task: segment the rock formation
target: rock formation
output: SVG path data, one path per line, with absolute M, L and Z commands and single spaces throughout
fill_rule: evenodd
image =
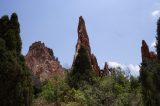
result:
M 105 62 L 103 73 L 103 75 L 108 76 L 109 74 L 109 68 L 107 62 Z
M 142 40 L 141 52 L 142 56 L 142 60 L 143 62 L 146 58 L 149 59 L 154 59 L 158 56 L 152 51 L 150 53 L 147 43 L 146 44 L 145 40 Z
M 35 76 L 39 78 L 37 79 L 39 79 L 41 83 L 42 82 L 46 80 L 56 73 L 59 74 L 63 74 L 63 69 L 59 62 L 57 58 L 55 58 L 53 53 L 52 49 L 48 48 L 44 45 L 45 44 L 40 42 L 40 41 L 34 43 L 30 46 L 29 51 L 25 57 L 25 61 L 27 65 L 30 69 L 32 72 L 34 77 Z
M 99 75 L 100 73 L 100 69 L 98 65 L 98 63 L 96 58 L 93 53 L 91 56 L 92 67 L 96 74 Z
M 75 55 L 74 58 L 73 65 L 72 65 L 73 67 L 76 59 L 77 53 L 78 55 L 78 51 L 82 45 L 86 50 L 89 57 L 90 65 L 91 63 L 92 68 L 97 75 L 99 75 L 100 71 L 100 69 L 98 65 L 96 57 L 95 58 L 94 54 L 91 53 L 90 42 L 89 44 L 89 39 L 86 29 L 85 22 L 82 16 L 80 16 L 79 19 L 78 29 L 77 30 L 78 34 L 78 38 L 77 42 Z

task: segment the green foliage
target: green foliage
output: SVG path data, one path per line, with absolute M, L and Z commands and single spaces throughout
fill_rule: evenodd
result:
M 156 66 L 157 70 L 156 68 L 155 74 L 155 77 L 157 89 L 159 89 L 159 94 L 160 92 L 160 17 L 157 23 L 157 43 L 156 47 L 157 53 L 157 61 L 158 59 Z
M 67 74 L 63 77 L 59 76 L 55 76 L 44 85 L 41 93 L 38 98 L 42 98 L 42 100 L 38 100 L 34 103 L 38 103 L 43 100 L 46 101 L 42 104 L 54 104 L 64 106 L 143 106 L 142 99 L 141 89 L 141 85 L 138 79 L 139 78 L 131 77 L 132 78 L 126 77 L 126 76 L 122 71 L 118 69 L 114 69 L 115 73 L 109 76 L 103 77 L 99 77 L 93 76 L 94 84 L 86 83 L 85 85 L 81 86 L 80 85 L 78 89 L 75 89 L 69 86 L 67 82 L 68 78 Z
M 88 84 L 93 84 L 93 76 L 92 78 L 93 74 L 92 76 L 93 72 L 92 67 L 90 62 L 89 59 L 86 49 L 82 46 L 81 46 L 80 50 L 79 48 L 78 54 L 77 56 L 74 64 L 71 71 L 68 76 L 68 85 L 69 83 L 70 87 L 74 87 L 75 89 L 79 89 L 78 88 L 83 86 L 84 85 L 90 83 Z
M 65 82 L 64 78 L 61 78 L 61 76 L 55 75 L 52 79 L 47 82 L 47 84 L 42 87 L 42 91 L 41 95 L 48 101 L 59 102 L 60 100 L 61 95 L 65 94 L 69 88 L 69 87 Z
M 111 81 L 112 82 L 110 86 L 110 92 L 113 94 L 109 97 L 113 99 L 109 99 L 112 101 L 109 101 L 109 105 L 108 106 L 112 105 L 117 106 L 129 106 L 127 105 L 135 106 L 139 106 L 143 105 L 142 103 L 141 88 L 140 83 L 138 81 L 134 83 L 136 84 L 134 85 L 138 85 L 134 87 L 136 88 L 132 88 L 131 85 L 133 81 L 131 80 L 134 78 L 135 80 L 139 80 L 137 78 L 133 77 L 128 77 L 126 76 L 124 72 L 122 72 L 120 68 L 116 69 L 112 69 L 112 75 L 108 77 Z M 113 102 L 114 100 L 114 104 Z
M 74 64 L 72 69 L 67 72 L 64 79 L 64 77 L 60 77 L 54 76 L 53 79 L 48 81 L 46 85 L 43 86 L 42 92 L 40 98 L 44 98 L 45 99 L 47 103 L 51 104 L 53 103 L 57 105 L 70 106 L 122 106 L 143 106 L 141 89 L 141 85 L 138 78 L 133 77 L 128 77 L 120 68 L 114 69 L 111 70 L 111 75 L 102 77 L 95 76 L 91 68 L 90 61 L 89 63 L 88 55 L 82 45 L 82 47 L 79 50 L 76 59 L 77 59 Z
M 160 55 L 159 57 L 160 53 L 159 55 L 160 49 L 160 32 L 159 34 L 160 30 L 160 19 L 157 24 L 157 47 L 156 45 L 157 53 L 157 58 L 155 59 L 145 59 L 145 61 L 143 61 L 141 65 L 140 76 L 141 81 L 142 85 L 143 100 L 145 105 L 148 106 L 159 106 L 160 104 L 160 76 L 160 61 L 159 59 Z
M 141 67 L 140 74 L 140 78 L 142 85 L 143 100 L 145 105 L 148 106 L 159 106 L 160 104 L 160 98 L 159 100 L 160 96 L 160 18 L 157 23 L 157 38 L 156 36 L 157 41 L 156 45 L 157 57 L 156 59 L 147 59 L 146 57 L 145 61 L 142 62 Z
M 73 106 L 71 105 L 75 106 L 75 104 L 77 105 L 84 106 L 85 98 L 84 92 L 83 92 L 79 90 L 75 90 L 74 88 L 70 88 L 66 82 L 66 78 L 58 75 L 54 75 L 56 76 L 52 76 L 54 77 L 48 81 L 47 82 L 42 88 L 42 92 L 40 93 L 39 98 L 43 98 L 44 99 L 49 103 L 54 103 L 59 106 L 61 105 L 68 106 Z M 37 102 L 36 100 L 35 103 L 39 102 L 37 98 Z
M 160 17 L 157 23 L 157 38 L 156 36 L 157 42 L 156 46 L 157 56 L 158 60 L 160 60 Z
M 146 106 L 151 106 L 160 105 L 160 99 L 159 101 L 160 95 L 160 88 L 159 90 L 160 85 L 159 80 L 160 82 L 159 77 L 160 79 L 159 72 L 160 66 L 159 62 L 155 59 L 156 60 L 148 60 L 146 65 L 144 66 L 142 65 L 140 73 L 141 82 L 143 87 L 143 94 L 144 102 Z
M 3 16 L 0 20 L 0 87 L 0 105 L 3 106 L 26 106 L 30 106 L 30 105 L 32 101 L 32 88 L 30 75 L 29 70 L 26 66 L 24 61 L 24 57 L 21 54 L 21 43 L 18 44 L 17 42 L 21 42 L 19 32 L 19 27 L 18 18 L 15 17 L 16 14 L 15 13 L 13 14 L 14 18 L 12 20 L 16 21 L 16 23 L 14 22 L 13 24 L 11 20 L 9 20 L 8 16 Z

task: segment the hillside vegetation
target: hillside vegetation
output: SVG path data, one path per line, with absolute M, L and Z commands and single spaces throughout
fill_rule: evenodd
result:
M 0 22 L 0 106 L 160 106 L 160 43 L 160 20 L 158 20 L 157 25 L 157 40 L 156 49 L 157 55 L 152 56 L 153 53 L 148 55 L 149 57 L 145 56 L 142 58 L 142 62 L 139 67 L 141 68 L 139 77 L 135 77 L 124 73 L 121 68 L 114 68 L 106 69 L 109 71 L 104 75 L 103 69 L 99 72 L 94 70 L 100 70 L 98 66 L 94 67 L 92 65 L 97 64 L 97 60 L 91 53 L 90 47 L 88 43 L 86 48 L 84 44 L 80 45 L 79 41 L 76 47 L 76 55 L 74 61 L 74 63 L 70 69 L 65 69 L 64 74 L 55 74 L 50 78 L 41 83 L 40 88 L 34 88 L 32 76 L 32 71 L 26 66 L 24 57 L 21 53 L 22 43 L 20 35 L 20 27 L 17 14 L 13 13 L 10 18 L 6 16 L 1 17 Z M 82 31 L 86 31 L 84 22 L 80 16 L 82 22 L 79 26 L 79 36 L 84 36 Z M 79 39 L 85 43 L 86 45 L 86 39 Z M 88 34 L 85 32 L 86 36 Z

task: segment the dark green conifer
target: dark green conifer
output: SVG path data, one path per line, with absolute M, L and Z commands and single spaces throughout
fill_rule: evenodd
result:
M 20 29 L 17 15 L 14 13 L 13 13 L 10 20 L 9 20 L 8 16 L 3 16 L 0 20 L 0 106 L 30 106 L 32 101 L 32 90 L 31 79 L 30 75 L 29 70 L 26 66 L 24 61 L 24 57 L 25 56 L 21 55 L 21 44 L 22 46 L 20 35 L 19 36 L 20 30 L 18 29 Z
M 157 55 L 157 59 L 160 60 L 160 17 L 157 23 L 157 38 L 156 36 L 157 42 L 156 47 Z
M 160 106 L 160 98 L 159 100 L 160 96 L 160 18 L 157 23 L 157 35 L 156 39 L 157 39 L 156 49 L 157 53 L 157 58 L 155 59 L 146 59 L 146 60 L 142 62 L 141 67 L 140 73 L 140 77 L 142 85 L 142 89 L 144 104 L 147 106 Z
M 92 67 L 89 60 L 89 57 L 85 48 L 81 45 L 80 49 L 78 50 L 78 54 L 75 60 L 75 62 L 72 68 L 71 73 L 70 72 L 68 79 L 69 77 L 69 84 L 71 87 L 78 88 L 83 86 L 83 84 L 92 84 L 93 81 L 92 76 L 93 72 Z

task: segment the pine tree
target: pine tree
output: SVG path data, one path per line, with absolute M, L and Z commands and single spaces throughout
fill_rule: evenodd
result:
M 156 91 L 158 102 L 157 100 L 159 106 L 160 104 L 160 98 L 159 100 L 160 96 L 160 17 L 157 23 L 157 38 L 156 36 L 157 40 L 157 46 L 156 44 L 157 55 L 157 61 L 156 70 L 154 74 L 155 83 L 156 85 L 156 90 L 158 91 Z
M 142 64 L 140 72 L 140 77 L 142 85 L 142 90 L 143 98 L 145 106 L 158 106 L 160 105 L 159 96 L 158 97 L 159 93 L 159 90 L 157 89 L 156 78 L 157 80 L 156 76 L 157 78 L 156 73 L 158 68 L 159 70 L 160 66 L 159 68 L 157 60 L 148 60 L 147 63 L 147 65 L 143 66 Z
M 0 20 L 0 106 L 30 106 L 32 101 L 32 90 L 31 79 L 30 75 L 29 70 L 26 66 L 24 61 L 24 57 L 25 56 L 21 55 L 21 47 L 22 45 L 20 35 L 20 28 L 17 15 L 15 14 L 17 13 L 13 13 L 10 20 L 9 20 L 8 16 L 3 16 Z
M 159 100 L 160 96 L 160 18 L 157 23 L 157 38 L 156 36 L 157 42 L 156 48 L 157 52 L 157 58 L 155 59 L 146 59 L 146 60 L 142 62 L 141 67 L 140 73 L 140 77 L 142 85 L 142 91 L 143 95 L 144 103 L 146 106 L 160 106 L 160 98 Z
M 160 17 L 157 23 L 157 38 L 156 36 L 157 42 L 156 46 L 157 56 L 158 60 L 160 60 Z
M 18 17 L 16 13 L 13 13 L 11 16 L 11 20 L 10 18 L 11 22 L 10 20 L 12 28 L 13 29 L 15 33 L 15 37 L 16 41 L 15 39 L 16 43 L 15 41 L 16 45 L 16 49 L 17 53 L 21 53 L 22 44 L 21 39 L 19 34 L 20 32 L 20 26 L 18 21 Z
M 92 67 L 90 63 L 88 54 L 87 53 L 85 48 L 81 45 L 80 49 L 78 50 L 78 54 L 76 58 L 75 62 L 72 68 L 71 72 L 68 77 L 69 79 L 69 85 L 72 87 L 77 88 L 81 87 L 85 84 L 92 84 L 93 82 L 92 76 L 93 74 Z

